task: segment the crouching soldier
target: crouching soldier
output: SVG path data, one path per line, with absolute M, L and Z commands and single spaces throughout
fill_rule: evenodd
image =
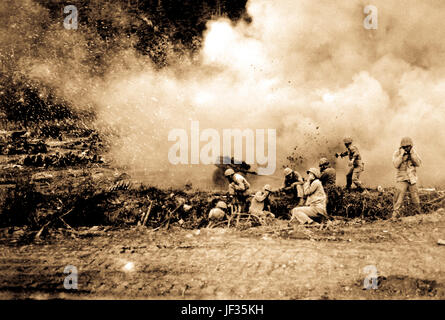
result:
M 307 180 L 304 184 L 303 188 L 306 199 L 305 206 L 299 207 L 294 208 L 291 212 L 291 222 L 297 220 L 301 224 L 310 224 L 314 222 L 319 223 L 327 219 L 326 206 L 326 195 L 320 180 L 319 181 L 320 173 L 316 168 L 312 168 L 307 171 L 308 176 Z
M 284 168 L 284 175 L 285 177 L 283 185 L 278 191 L 283 192 L 292 196 L 294 200 L 294 205 L 303 205 L 304 201 L 303 186 L 304 181 L 302 176 L 298 172 L 293 170 L 290 168 Z
M 229 194 L 233 196 L 235 201 L 235 205 L 239 206 L 240 212 L 245 212 L 249 195 L 248 191 L 250 187 L 250 185 L 244 177 L 240 173 L 235 173 L 233 169 L 228 169 L 225 171 L 225 175 L 229 182 Z
M 330 216 L 335 210 L 335 204 L 339 196 L 336 186 L 336 170 L 330 166 L 330 161 L 326 158 L 321 158 L 319 162 L 320 176 L 320 180 L 322 184 L 327 197 L 327 212 Z
M 411 200 L 417 213 L 421 213 L 420 202 L 417 186 L 417 178 L 416 167 L 421 166 L 421 160 L 419 156 L 413 148 L 413 142 L 411 138 L 406 137 L 401 140 L 401 146 L 393 155 L 393 166 L 397 169 L 396 178 L 396 193 L 394 199 L 394 205 L 392 218 L 396 218 L 400 213 L 400 209 L 403 203 L 404 197 L 407 190 L 410 192 Z
M 321 158 L 319 162 L 320 174 L 320 180 L 324 188 L 324 189 L 334 187 L 336 186 L 336 170 L 330 166 L 330 161 L 326 158 Z
M 261 218 L 268 218 L 266 217 L 274 218 L 275 216 L 274 214 L 270 212 L 270 206 L 269 195 L 270 195 L 272 191 L 271 187 L 268 184 L 264 186 L 262 191 L 258 191 L 253 198 L 251 202 L 251 204 L 249 208 L 249 213 L 257 216 Z
M 215 208 L 212 208 L 209 213 L 209 217 L 208 215 L 209 221 L 210 221 L 209 226 L 212 226 L 215 222 L 223 220 L 225 218 L 227 210 L 227 204 L 223 201 L 218 201 Z
M 216 208 L 211 209 L 209 213 L 209 220 L 214 221 L 222 220 L 225 217 L 227 209 L 227 204 L 223 201 L 218 201 L 215 207 Z

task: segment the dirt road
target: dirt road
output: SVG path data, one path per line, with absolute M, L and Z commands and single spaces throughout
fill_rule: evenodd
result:
M 407 217 L 398 222 L 381 221 L 366 223 L 359 220 L 341 221 L 321 230 L 317 227 L 307 228 L 302 227 L 295 231 L 289 230 L 286 221 L 276 221 L 273 225 L 241 230 L 223 228 L 190 230 L 173 227 L 168 230 L 153 231 L 143 227 L 127 229 L 111 229 L 100 227 L 78 231 L 76 236 L 61 231 L 58 236 L 40 243 L 18 244 L 16 235 L 20 230 L 11 233 L 11 229 L 2 230 L 0 249 L 0 299 L 21 298 L 45 299 L 50 298 L 83 299 L 326 299 L 445 299 L 445 246 L 438 246 L 437 239 L 445 237 L 445 216 L 443 210 L 432 214 Z M 68 290 L 64 288 L 64 269 L 69 264 L 78 269 L 78 290 Z M 378 289 L 363 289 L 365 277 L 374 277 L 371 273 L 373 267 L 365 266 L 375 266 L 378 273 Z

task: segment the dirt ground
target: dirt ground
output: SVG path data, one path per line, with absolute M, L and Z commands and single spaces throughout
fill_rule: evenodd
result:
M 17 228 L 0 229 L 0 299 L 47 299 L 52 298 L 75 299 L 445 299 L 445 247 L 437 244 L 439 238 L 445 238 L 445 218 L 444 209 L 430 214 L 407 217 L 395 222 L 384 220 L 368 223 L 359 220 L 335 221 L 327 226 L 289 228 L 286 220 L 278 220 L 269 225 L 242 230 L 223 228 L 187 230 L 172 226 L 169 230 L 154 230 L 139 226 L 131 228 L 98 227 L 78 229 L 75 234 L 62 229 L 50 240 L 25 244 L 16 241 L 24 232 Z M 66 276 L 63 271 L 68 264 L 78 269 L 78 290 L 65 290 L 63 283 Z M 378 273 L 377 289 L 364 289 L 364 280 L 368 275 L 365 266 L 375 266 Z

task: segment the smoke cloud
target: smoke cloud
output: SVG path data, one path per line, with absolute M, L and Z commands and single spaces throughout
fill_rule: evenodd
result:
M 445 67 L 445 3 L 439 0 L 411 1 L 384 0 L 339 2 L 300 0 L 250 0 L 246 8 L 253 21 L 234 23 L 224 18 L 208 22 L 200 52 L 188 58 L 171 55 L 169 67 L 159 69 L 132 48 L 134 39 L 122 37 L 122 45 L 108 55 L 106 67 L 100 72 L 92 72 L 88 42 L 92 34 L 63 30 L 62 22 L 48 26 L 39 37 L 40 45 L 35 52 L 19 57 L 21 68 L 28 76 L 56 89 L 61 96 L 79 108 L 91 107 L 97 111 L 97 126 L 107 132 L 111 130 L 117 135 L 109 157 L 116 164 L 143 175 L 146 181 L 154 184 L 173 186 L 190 182 L 201 187 L 210 185 L 213 165 L 170 165 L 167 152 L 173 143 L 167 140 L 169 130 L 181 128 L 190 131 L 191 120 L 198 120 L 201 128 L 228 129 L 277 129 L 277 168 L 287 164 L 289 154 L 303 160 L 294 168 L 303 173 L 308 167 L 316 166 L 321 156 L 327 156 L 337 168 L 339 184 L 345 183 L 346 160 L 336 160 L 332 154 L 343 150 L 342 137 L 352 136 L 362 155 L 365 165 L 362 181 L 369 186 L 393 184 L 395 170 L 390 161 L 403 136 L 411 136 L 423 161 L 419 174 L 420 186 L 442 186 L 445 181 L 442 164 L 445 160 Z M 378 8 L 378 30 L 368 30 L 363 27 L 364 7 L 370 3 Z M 277 170 L 274 177 L 258 177 L 254 187 L 271 182 L 277 187 L 283 172 Z M 48 11 L 27 0 L 36 17 Z M 128 19 L 123 12 L 117 10 L 116 24 Z M 10 27 L 2 27 L 1 40 L 5 39 Z M 33 23 L 21 25 L 26 30 L 31 30 Z M 99 49 L 102 43 L 96 38 Z

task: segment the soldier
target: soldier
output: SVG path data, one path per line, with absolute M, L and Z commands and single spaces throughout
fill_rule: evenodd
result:
M 250 185 L 244 177 L 240 173 L 235 173 L 233 169 L 227 169 L 224 174 L 229 182 L 229 194 L 235 197 L 235 204 L 240 205 L 240 210 L 244 211 L 246 204 L 247 198 L 249 197 L 248 190 L 250 187 Z
M 352 138 L 347 137 L 343 140 L 347 150 L 341 153 L 336 153 L 335 155 L 337 159 L 339 156 L 342 158 L 348 155 L 349 159 L 349 164 L 348 164 L 350 168 L 346 176 L 347 183 L 346 184 L 346 190 L 350 192 L 352 183 L 356 184 L 357 191 L 361 192 L 365 191 L 364 190 L 361 183 L 359 179 L 360 175 L 364 170 L 364 164 L 361 158 L 359 151 L 357 147 L 352 145 Z
M 336 170 L 330 166 L 330 161 L 326 158 L 321 158 L 319 162 L 320 174 L 321 172 L 320 180 L 323 186 L 325 192 L 327 196 L 327 209 L 328 215 L 334 213 L 336 200 L 339 196 L 338 191 L 336 188 Z
M 302 224 L 310 224 L 314 222 L 320 222 L 327 219 L 326 206 L 326 195 L 320 180 L 319 179 L 320 175 L 319 171 L 315 168 L 310 168 L 307 172 L 308 176 L 307 180 L 304 184 L 303 188 L 306 199 L 305 206 L 299 207 L 294 208 L 291 212 L 292 214 L 291 221 L 296 220 Z
M 396 178 L 396 193 L 394 199 L 394 205 L 392 218 L 396 218 L 400 213 L 400 209 L 402 205 L 406 191 L 409 190 L 412 202 L 417 213 L 421 213 L 420 202 L 417 186 L 417 178 L 416 167 L 421 166 L 421 160 L 413 147 L 413 143 L 412 139 L 408 137 L 404 137 L 401 141 L 401 147 L 393 153 L 393 166 L 397 169 Z
M 321 158 L 319 162 L 320 174 L 321 172 L 320 181 L 321 181 L 324 188 L 327 189 L 325 188 L 335 187 L 336 183 L 336 170 L 330 166 L 330 161 L 326 158 Z
M 274 214 L 270 212 L 270 208 L 269 195 L 270 195 L 272 191 L 271 186 L 267 184 L 263 187 L 263 191 L 258 191 L 253 198 L 251 202 L 251 204 L 249 208 L 249 212 L 250 214 L 254 214 L 261 218 L 271 217 L 274 218 L 275 216 Z
M 303 185 L 304 181 L 302 176 L 298 172 L 293 170 L 289 168 L 285 168 L 284 173 L 285 177 L 283 185 L 278 191 L 293 195 L 296 205 L 303 205 L 304 202 L 303 197 L 304 197 L 303 190 Z
M 226 203 L 222 201 L 218 201 L 215 207 L 216 208 L 211 209 L 209 213 L 209 220 L 212 221 L 222 220 L 225 216 L 226 215 L 227 205 Z

